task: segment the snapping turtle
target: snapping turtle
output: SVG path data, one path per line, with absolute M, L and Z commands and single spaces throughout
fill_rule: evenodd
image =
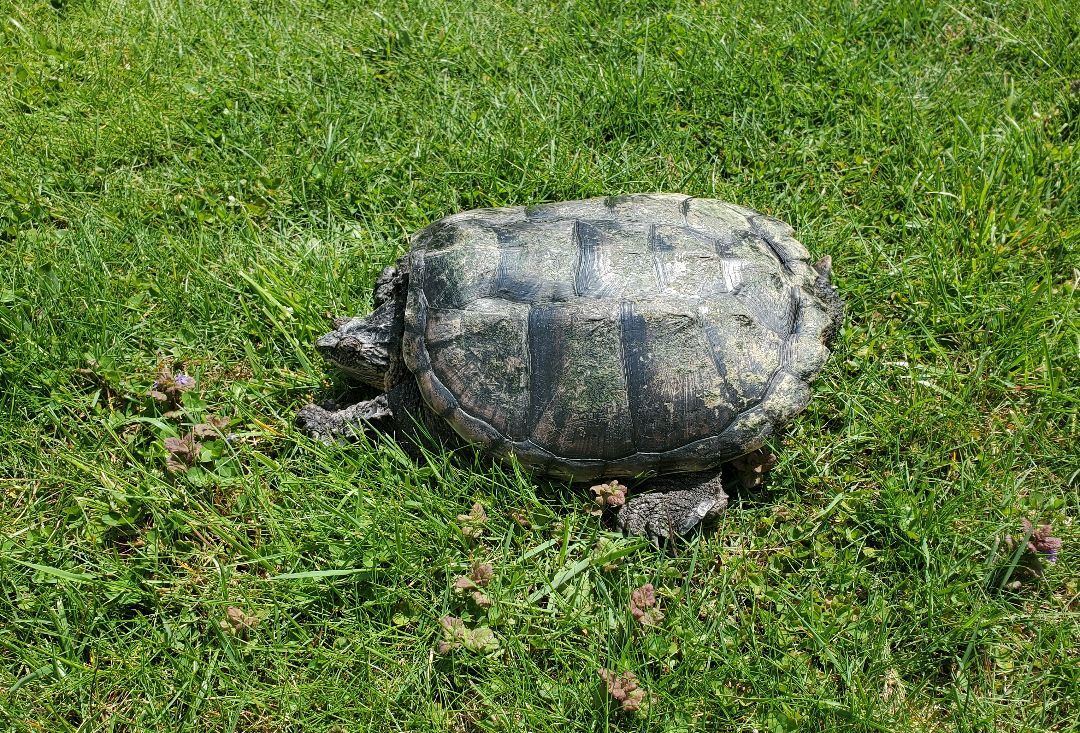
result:
M 467 211 L 441 219 L 414 236 L 408 254 L 378 277 L 371 316 L 335 320 L 335 330 L 316 341 L 322 356 L 354 378 L 383 391 L 378 397 L 346 407 L 307 405 L 296 418 L 301 430 L 324 439 L 344 436 L 382 421 L 405 427 L 419 423 L 437 435 L 473 444 L 502 459 L 512 456 L 534 472 L 579 482 L 652 473 L 671 474 L 653 482 L 654 491 L 634 496 L 617 510 L 616 523 L 625 531 L 659 538 L 685 532 L 727 506 L 723 477 L 752 485 L 770 465 L 762 442 L 804 408 L 842 317 L 842 304 L 831 282 L 829 257 L 814 265 L 788 225 L 752 210 L 715 200 L 672 194 L 642 194 L 537 205 Z

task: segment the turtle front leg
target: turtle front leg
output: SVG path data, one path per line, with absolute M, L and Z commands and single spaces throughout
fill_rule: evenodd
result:
M 722 469 L 716 469 L 709 471 L 668 476 L 652 481 L 650 492 L 629 498 L 618 512 L 615 519 L 617 527 L 626 534 L 646 536 L 656 545 L 669 538 L 687 533 L 700 524 L 706 518 L 720 513 L 727 507 L 728 497 L 723 488 Z
M 391 417 L 392 413 L 385 393 L 370 400 L 361 401 L 340 409 L 332 400 L 319 404 L 308 404 L 299 411 L 295 419 L 296 427 L 307 435 L 326 443 L 331 443 L 360 435 L 370 429 L 372 423 Z
M 452 431 L 443 421 L 425 408 L 415 380 L 410 375 L 386 393 L 341 408 L 332 401 L 307 405 L 300 410 L 295 419 L 296 426 L 305 434 L 328 443 L 354 438 L 371 431 L 389 434 L 402 438 L 409 442 L 416 442 L 425 434 L 449 442 Z

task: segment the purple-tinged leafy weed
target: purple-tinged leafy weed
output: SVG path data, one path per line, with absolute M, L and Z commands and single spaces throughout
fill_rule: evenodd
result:
M 479 540 L 482 535 L 488 519 L 486 512 L 482 504 L 475 502 L 467 514 L 461 514 L 457 516 L 457 520 L 461 528 L 462 534 L 469 540 Z
M 166 467 L 169 473 L 176 474 L 182 473 L 195 466 L 198 461 L 202 446 L 195 438 L 195 433 L 191 432 L 181 438 L 175 437 L 169 437 L 164 439 L 164 446 L 167 452 Z
M 632 714 L 637 713 L 647 704 L 647 693 L 634 673 L 628 671 L 618 674 L 605 668 L 600 668 L 598 673 L 605 686 L 607 694 L 619 704 L 619 709 L 623 712 Z
M 630 605 L 630 611 L 635 620 L 644 627 L 650 627 L 657 626 L 665 617 L 659 607 L 654 588 L 650 582 L 632 591 Z

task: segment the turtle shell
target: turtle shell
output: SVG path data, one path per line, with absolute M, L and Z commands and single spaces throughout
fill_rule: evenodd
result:
M 414 237 L 409 257 L 410 276 L 403 353 L 428 406 L 465 439 L 503 457 L 511 455 L 535 471 L 580 480 L 658 472 L 704 470 L 758 448 L 766 437 L 806 406 L 810 383 L 830 354 L 824 343 L 831 319 L 813 287 L 818 276 L 789 226 L 752 210 L 715 200 L 668 194 L 642 194 L 530 206 L 467 211 L 437 221 Z

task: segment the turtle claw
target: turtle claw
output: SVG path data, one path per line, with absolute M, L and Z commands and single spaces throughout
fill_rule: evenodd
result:
M 296 416 L 294 422 L 297 428 L 303 433 L 314 439 L 327 444 L 336 442 L 336 438 L 340 433 L 343 421 L 338 413 L 315 404 L 308 404 L 301 409 Z

